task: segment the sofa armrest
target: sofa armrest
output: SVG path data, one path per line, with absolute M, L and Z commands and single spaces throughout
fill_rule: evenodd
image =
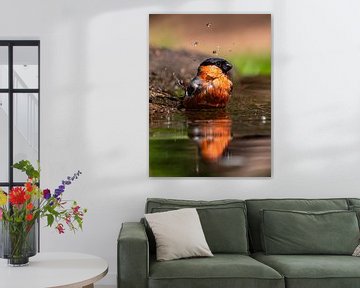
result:
M 143 224 L 134 222 L 130 223 L 123 223 L 119 234 L 117 246 L 118 258 L 118 288 L 146 288 L 147 286 L 149 270 L 149 247 L 147 235 Z

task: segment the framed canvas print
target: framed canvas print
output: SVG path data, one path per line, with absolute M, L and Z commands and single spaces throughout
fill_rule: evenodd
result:
M 150 14 L 149 19 L 149 177 L 271 177 L 271 14 Z

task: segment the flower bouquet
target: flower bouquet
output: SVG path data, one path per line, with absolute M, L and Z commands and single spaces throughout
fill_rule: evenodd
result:
M 63 199 L 63 193 L 68 185 L 69 185 L 81 175 L 80 170 L 62 181 L 60 185 L 52 192 L 48 189 L 41 190 L 38 185 L 40 177 L 40 168 L 35 169 L 28 160 L 23 160 L 13 165 L 13 167 L 20 170 L 26 174 L 28 178 L 23 187 L 12 187 L 7 195 L 0 187 L 0 222 L 1 226 L 0 253 L 0 257 L 8 259 L 8 264 L 16 266 L 28 264 L 29 257 L 36 255 L 36 224 L 39 218 L 45 218 L 47 222 L 47 226 L 55 228 L 59 234 L 65 233 L 65 226 L 71 231 L 82 229 L 83 219 L 86 209 L 82 209 L 75 201 L 68 201 Z

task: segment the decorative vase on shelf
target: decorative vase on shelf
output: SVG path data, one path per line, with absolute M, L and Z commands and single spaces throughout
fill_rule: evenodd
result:
M 8 260 L 8 266 L 23 266 L 28 265 L 29 261 L 29 257 L 36 255 L 37 251 L 37 223 L 29 227 L 29 223 L 23 221 L 14 223 L 10 222 L 1 222 L 1 232 L 0 257 Z

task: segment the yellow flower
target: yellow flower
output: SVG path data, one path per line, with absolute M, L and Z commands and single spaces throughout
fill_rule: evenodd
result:
M 3 206 L 7 204 L 7 197 L 5 193 L 3 192 L 1 188 L 0 189 L 0 206 Z

